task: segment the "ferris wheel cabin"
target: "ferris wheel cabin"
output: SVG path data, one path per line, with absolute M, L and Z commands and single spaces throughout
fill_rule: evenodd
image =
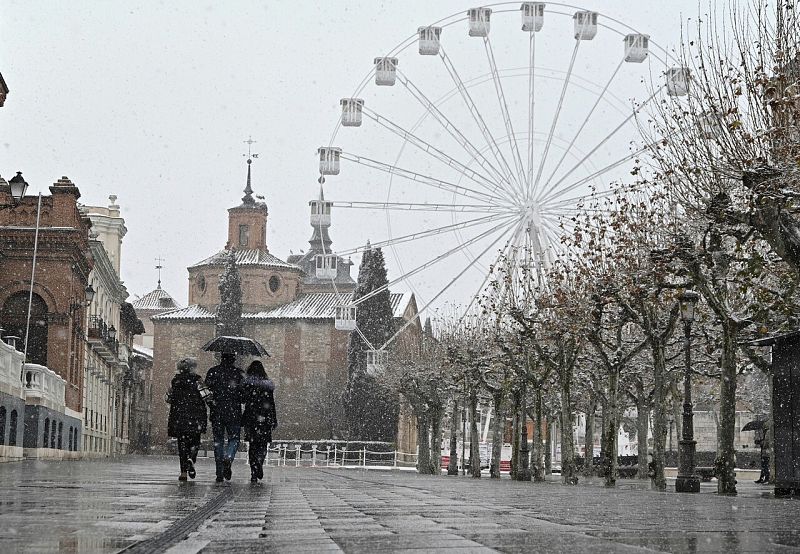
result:
M 422 55 L 438 55 L 440 48 L 440 39 L 442 27 L 430 26 L 428 27 L 418 27 L 419 43 L 419 53 Z
M 338 175 L 340 171 L 341 148 L 333 147 L 318 147 L 319 161 L 319 172 L 323 175 Z
M 341 305 L 335 307 L 335 327 L 337 330 L 352 331 L 356 329 L 356 321 L 357 307 L 350 305 Z
M 342 98 L 340 102 L 342 109 L 341 122 L 342 126 L 349 127 L 357 127 L 361 125 L 362 121 L 362 111 L 364 103 L 364 99 L 354 98 Z
M 384 372 L 388 365 L 388 351 L 384 350 L 366 350 L 366 370 L 367 374 L 373 375 Z
M 331 222 L 331 210 L 332 202 L 321 200 L 313 200 L 309 202 L 310 210 L 310 224 L 315 227 L 321 226 L 326 227 L 330 226 Z
M 492 11 L 490 8 L 481 7 L 477 8 L 472 8 L 467 11 L 467 13 L 469 24 L 469 36 L 476 37 L 487 37 L 490 30 L 490 20 Z
M 574 25 L 574 38 L 577 40 L 591 40 L 597 35 L 597 27 L 598 13 L 590 11 L 578 11 L 573 15 Z
M 398 59 L 394 57 L 380 57 L 374 59 L 375 69 L 375 84 L 381 86 L 394 86 L 396 79 L 396 70 L 398 62 Z
M 529 32 L 537 32 L 542 29 L 544 20 L 544 13 L 545 3 L 537 2 L 523 2 L 520 7 L 522 20 L 522 30 Z
M 329 254 L 319 254 L 315 256 L 315 274 L 318 279 L 333 279 L 337 277 L 337 256 L 331 253 Z
M 667 91 L 670 96 L 684 96 L 688 94 L 689 69 L 685 67 L 674 67 L 667 70 L 666 75 L 666 81 Z
M 625 62 L 641 63 L 648 57 L 649 41 L 649 35 L 639 34 L 628 34 L 624 40 Z

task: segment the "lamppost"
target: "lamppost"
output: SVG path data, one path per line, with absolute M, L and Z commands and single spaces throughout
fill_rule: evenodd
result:
M 684 328 L 684 354 L 685 362 L 684 395 L 682 426 L 682 435 L 679 444 L 679 465 L 675 488 L 676 492 L 700 492 L 700 481 L 695 472 L 695 452 L 696 442 L 693 437 L 693 408 L 691 396 L 691 327 L 695 314 L 695 307 L 699 299 L 699 294 L 690 290 L 686 290 L 679 297 L 681 318 Z

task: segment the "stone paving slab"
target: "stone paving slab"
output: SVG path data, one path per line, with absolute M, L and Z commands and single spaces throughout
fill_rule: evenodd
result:
M 592 480 L 570 488 L 554 481 L 540 484 L 440 476 L 420 476 L 408 472 L 269 467 L 262 483 L 250 485 L 247 464 L 238 460 L 231 483 L 213 483 L 213 460 L 198 461 L 198 480 L 178 484 L 176 458 L 132 457 L 117 460 L 58 462 L 27 461 L 0 465 L 0 552 L 116 552 L 175 535 L 161 550 L 174 554 L 226 552 L 426 552 L 442 550 L 448 552 L 721 552 L 800 552 L 800 500 L 774 499 L 766 489 L 742 482 L 739 497 L 718 497 L 706 483 L 699 495 L 651 492 L 644 483 L 633 481 L 617 489 L 605 489 Z M 183 531 L 199 514 L 203 517 Z

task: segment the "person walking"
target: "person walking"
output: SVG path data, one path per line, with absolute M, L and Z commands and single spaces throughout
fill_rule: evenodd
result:
M 769 430 L 765 425 L 761 431 L 762 435 L 760 441 L 761 453 L 760 451 L 761 470 L 759 478 L 755 483 L 760 484 L 767 484 L 770 480 L 770 456 L 771 446 L 769 442 Z
M 170 388 L 166 394 L 166 400 L 170 405 L 168 421 L 168 435 L 177 439 L 180 468 L 179 481 L 187 481 L 187 476 L 194 479 L 197 473 L 194 466 L 200 444 L 200 436 L 207 430 L 207 412 L 206 405 L 201 392 L 204 387 L 201 377 L 194 371 L 197 366 L 196 360 L 192 358 L 184 358 L 177 363 L 177 373 L 172 379 Z
M 240 388 L 243 378 L 241 369 L 235 366 L 236 357 L 234 353 L 228 352 L 221 352 L 221 363 L 209 369 L 206 375 L 206 384 L 211 392 L 213 400 L 210 416 L 212 427 L 216 468 L 216 482 L 232 479 L 232 465 L 240 441 L 241 419 L 241 392 Z M 227 434 L 227 446 L 225 440 Z
M 275 384 L 268 378 L 262 362 L 256 360 L 251 363 L 247 370 L 247 374 L 242 386 L 243 391 L 242 398 L 244 405 L 242 424 L 246 431 L 246 435 L 250 442 L 248 457 L 251 470 L 251 483 L 263 478 L 263 465 L 268 447 L 272 439 L 272 432 L 278 425 L 274 397 Z

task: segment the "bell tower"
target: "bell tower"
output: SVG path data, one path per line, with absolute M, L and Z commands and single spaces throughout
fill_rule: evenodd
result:
M 268 212 L 268 208 L 265 202 L 259 202 L 254 199 L 251 184 L 251 166 L 253 159 L 258 157 L 258 154 L 251 153 L 250 146 L 256 141 L 248 140 L 247 166 L 247 180 L 242 203 L 238 206 L 228 209 L 229 217 L 228 239 L 226 245 L 226 250 L 257 250 L 268 252 L 266 241 L 266 231 Z

